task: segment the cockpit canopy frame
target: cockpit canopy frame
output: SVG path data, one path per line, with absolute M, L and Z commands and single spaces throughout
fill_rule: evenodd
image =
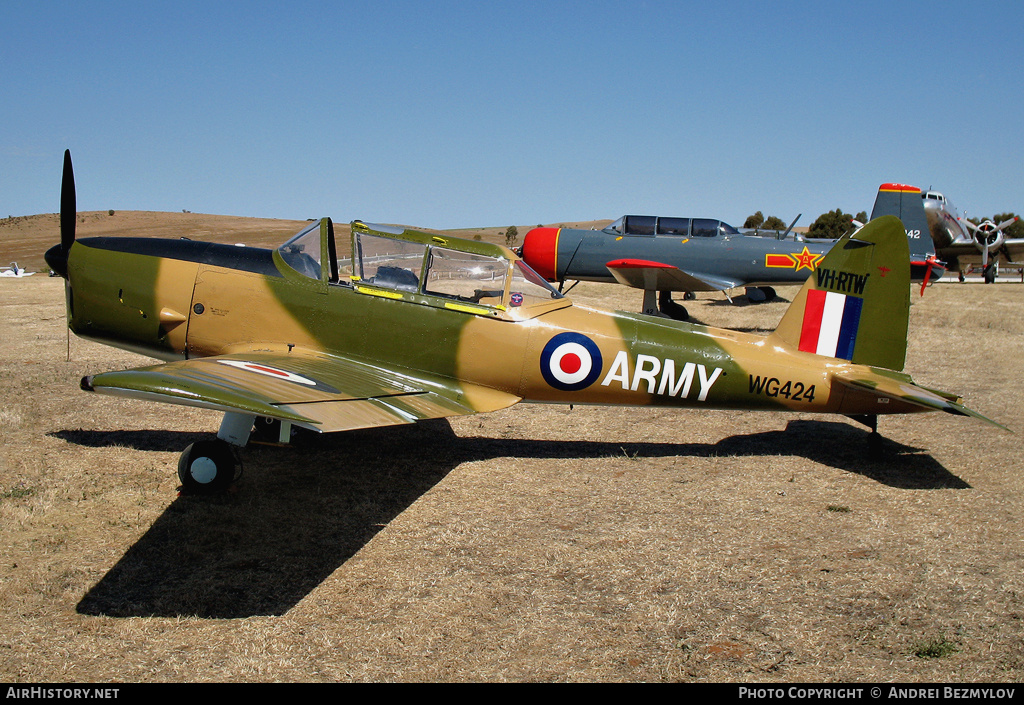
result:
M 337 259 L 333 225 L 328 217 L 306 227 L 278 249 L 281 259 L 292 269 L 310 279 L 354 288 L 359 292 L 487 316 L 522 319 L 568 305 L 569 301 L 511 251 L 499 245 L 356 221 L 352 223 L 351 258 Z
M 603 231 L 619 236 L 642 237 L 671 237 L 676 238 L 737 236 L 741 234 L 736 228 L 718 219 L 665 217 L 634 215 L 628 215 L 620 217 Z

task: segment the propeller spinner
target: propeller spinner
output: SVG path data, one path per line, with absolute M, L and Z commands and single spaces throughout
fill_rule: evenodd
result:
M 1002 244 L 1004 240 L 1004 230 L 1014 223 L 1019 218 L 1015 217 L 997 225 L 992 220 L 987 220 L 976 226 L 968 220 L 961 219 L 968 228 L 974 235 L 976 243 L 982 253 L 982 260 L 983 266 L 988 266 L 989 254 L 990 250 L 997 250 Z

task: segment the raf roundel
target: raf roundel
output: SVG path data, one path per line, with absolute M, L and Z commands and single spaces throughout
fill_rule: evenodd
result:
M 216 362 L 239 369 L 263 375 L 271 378 L 298 384 L 329 393 L 339 393 L 339 391 L 330 385 L 301 375 L 264 364 L 244 360 L 220 359 Z
M 557 389 L 565 391 L 575 391 L 583 389 L 593 384 L 601 373 L 603 361 L 600 351 L 595 343 L 586 336 L 571 332 L 565 332 L 555 336 L 545 345 L 540 358 L 541 373 L 548 384 Z

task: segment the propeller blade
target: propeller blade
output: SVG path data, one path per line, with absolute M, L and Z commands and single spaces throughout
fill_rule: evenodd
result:
M 1005 221 L 1001 223 L 997 226 L 997 230 L 1001 231 L 1005 228 L 1008 227 L 1017 221 L 1019 219 L 1016 217 Z
M 65 150 L 61 189 L 60 216 L 61 248 L 66 255 L 75 240 L 75 227 L 77 215 L 76 194 L 70 150 Z
M 51 247 L 44 255 L 44 259 L 53 271 L 66 279 L 68 278 L 68 256 L 75 239 L 75 231 L 77 215 L 76 194 L 70 150 L 65 151 L 61 185 L 60 208 L 59 222 L 60 226 L 60 243 Z

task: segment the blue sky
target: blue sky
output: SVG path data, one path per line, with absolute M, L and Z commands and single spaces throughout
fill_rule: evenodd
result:
M 323 216 L 444 228 L 521 225 L 616 217 L 625 213 L 718 217 L 737 225 L 757 209 L 789 221 L 802 211 L 802 226 L 827 210 L 869 211 L 879 183 L 895 181 L 942 190 L 968 216 L 1024 210 L 1022 189 L 1024 90 L 1024 2 L 585 2 L 481 0 L 477 2 L 186 2 L 64 2 L 1 0 L 0 217 L 57 211 L 62 152 L 73 150 L 80 210 L 159 210 L 302 219 Z

